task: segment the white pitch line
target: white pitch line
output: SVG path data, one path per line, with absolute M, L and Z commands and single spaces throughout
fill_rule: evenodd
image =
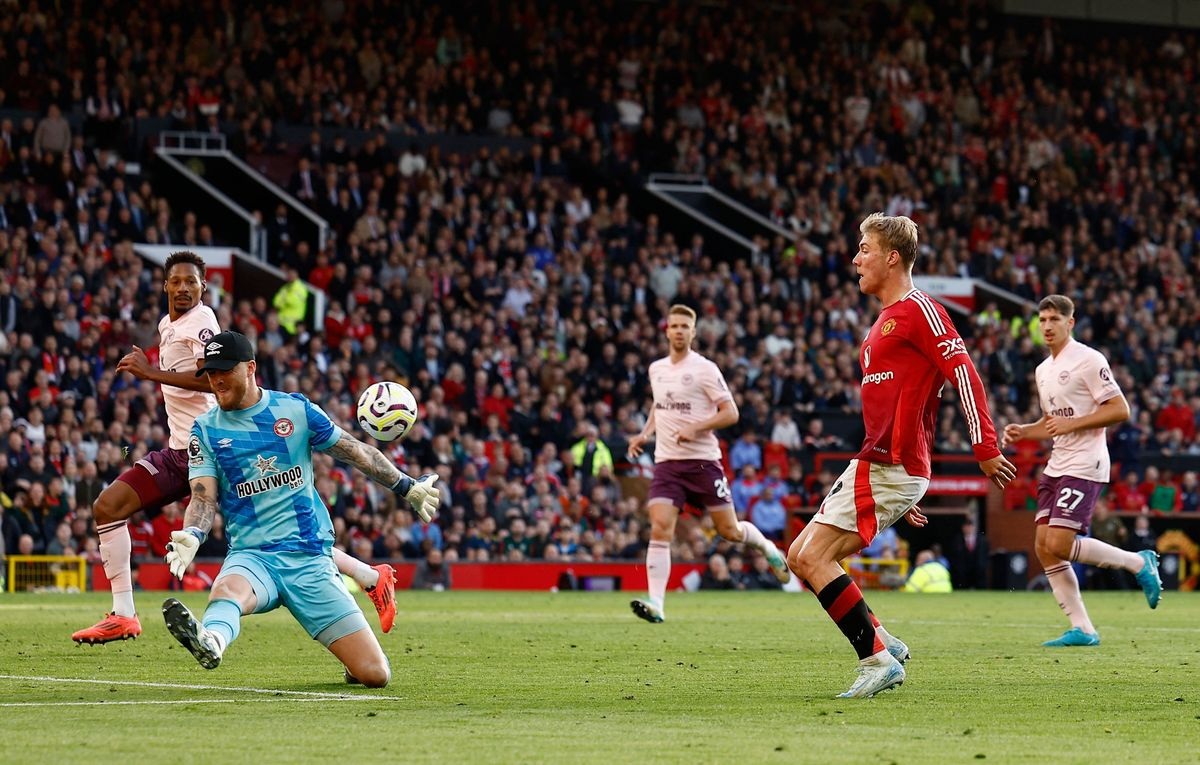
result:
M 234 692 L 305 697 L 316 699 L 349 700 L 366 699 L 384 701 L 403 701 L 404 697 L 373 695 L 302 691 L 245 687 L 234 687 L 188 684 L 73 678 L 61 678 L 45 676 L 29 676 L 0 674 L 0 680 L 6 680 L 90 684 L 185 690 L 202 690 Z
M 0 703 L 0 707 L 70 707 L 93 706 L 137 705 L 175 705 L 208 704 L 265 703 L 303 703 L 326 702 L 331 699 L 301 698 L 251 698 L 249 699 L 218 699 L 107 701 L 42 702 L 12 702 Z M 341 701 L 369 701 L 374 699 L 368 696 L 338 698 Z
M 1128 628 L 1130 630 L 1153 632 L 1185 632 L 1192 633 L 1196 632 L 1196 627 L 1181 627 L 1142 625 Z M 896 624 L 904 623 L 909 624 L 940 626 L 958 626 L 963 623 L 958 621 L 918 619 L 893 619 Z M 1043 623 L 985 623 L 981 626 L 1010 629 L 1041 629 L 1052 628 Z

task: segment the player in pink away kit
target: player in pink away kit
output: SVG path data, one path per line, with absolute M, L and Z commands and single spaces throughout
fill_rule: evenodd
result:
M 686 503 L 708 511 L 718 532 L 729 541 L 747 544 L 763 553 L 779 581 L 786 582 L 791 579 L 784 556 L 752 523 L 738 520 L 732 500 L 729 483 L 722 466 L 719 443 L 713 431 L 737 423 L 740 414 L 722 374 L 713 362 L 690 348 L 696 333 L 696 313 L 688 306 L 674 305 L 669 309 L 666 332 L 669 343 L 669 355 L 650 364 L 649 371 L 654 405 L 641 433 L 631 438 L 627 452 L 631 459 L 640 455 L 648 438 L 657 433 L 654 476 L 648 493 L 647 508 L 651 522 L 651 535 L 646 557 L 648 599 L 631 601 L 632 612 L 644 620 L 657 624 L 665 619 L 664 599 L 671 566 L 670 547 L 679 513 Z
M 134 605 L 130 557 L 132 544 L 126 520 L 140 509 L 154 517 L 164 505 L 182 500 L 190 493 L 186 449 L 194 419 L 216 404 L 207 379 L 196 377 L 197 362 L 204 357 L 205 343 L 220 331 L 215 313 L 201 301 L 205 286 L 206 263 L 198 255 L 183 250 L 169 256 L 164 267 L 168 312 L 159 322 L 160 368 L 151 366 L 143 350 L 136 346 L 118 362 L 117 370 L 161 384 L 170 434 L 167 448 L 146 454 L 102 491 L 91 509 L 99 537 L 101 559 L 112 591 L 113 609 L 100 622 L 71 635 L 77 643 L 99 644 L 138 637 L 142 630 Z M 334 548 L 334 559 L 340 571 L 350 576 L 367 591 L 379 614 L 384 633 L 390 630 L 395 617 L 394 572 L 387 564 L 372 567 Z
M 912 268 L 917 256 L 917 226 L 910 218 L 876 213 L 862 221 L 859 249 L 854 261 L 862 293 L 880 298 L 882 309 L 860 349 L 862 409 L 866 434 L 863 447 L 828 492 L 818 512 L 791 545 L 787 558 L 792 571 L 801 578 L 853 646 L 859 658 L 858 678 L 841 697 L 868 697 L 904 682 L 908 647 L 882 627 L 839 561 L 867 546 L 877 533 L 903 517 L 918 528 L 928 522 L 916 505 L 927 489 L 931 473 L 931 453 L 942 388 L 948 379 L 957 388 L 973 451 L 982 471 L 1001 489 L 1015 477 L 1015 468 L 1000 452 L 980 377 L 944 307 L 913 287 Z
M 1053 439 L 1051 457 L 1038 483 L 1035 550 L 1057 601 L 1072 626 L 1061 636 L 1042 644 L 1049 647 L 1095 646 L 1101 642 L 1084 606 L 1072 562 L 1107 568 L 1121 568 L 1134 574 L 1152 610 L 1162 597 L 1157 553 L 1149 550 L 1134 554 L 1092 538 L 1077 536 L 1088 531 L 1095 503 L 1110 479 L 1111 466 L 1104 428 L 1129 419 L 1130 408 L 1103 354 L 1073 339 L 1074 303 L 1064 295 L 1049 295 L 1039 303 L 1039 322 L 1050 356 L 1036 368 L 1036 386 L 1044 415 L 1037 422 L 1008 425 L 1004 429 L 1002 447 L 1023 439 Z

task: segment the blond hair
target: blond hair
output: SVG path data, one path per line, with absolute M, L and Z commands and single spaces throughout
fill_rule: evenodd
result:
M 863 220 L 859 227 L 862 234 L 876 234 L 884 253 L 896 250 L 906 265 L 911 267 L 917 258 L 918 232 L 917 224 L 906 216 L 889 216 L 883 213 L 873 213 Z
M 669 309 L 668 316 L 675 315 L 684 315 L 689 317 L 694 324 L 697 319 L 697 315 L 694 309 L 682 304 L 674 304 Z

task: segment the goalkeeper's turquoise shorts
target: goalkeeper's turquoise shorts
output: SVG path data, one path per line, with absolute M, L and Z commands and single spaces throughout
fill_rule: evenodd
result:
M 257 599 L 257 607 L 254 613 L 264 613 L 285 605 L 311 637 L 327 647 L 338 639 L 369 627 L 361 609 L 346 588 L 331 556 L 294 552 L 266 552 L 254 550 L 238 550 L 229 553 L 216 579 L 232 575 L 242 576 L 251 583 Z

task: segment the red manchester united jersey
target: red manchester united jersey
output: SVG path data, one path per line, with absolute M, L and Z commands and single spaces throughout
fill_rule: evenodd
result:
M 870 462 L 901 464 L 910 475 L 931 477 L 931 456 L 941 392 L 946 379 L 956 387 L 976 460 L 983 461 L 1000 455 L 981 380 L 961 338 L 943 307 L 924 293 L 914 289 L 899 301 L 883 309 L 859 351 L 862 370 L 861 397 L 866 436 L 858 458 Z

